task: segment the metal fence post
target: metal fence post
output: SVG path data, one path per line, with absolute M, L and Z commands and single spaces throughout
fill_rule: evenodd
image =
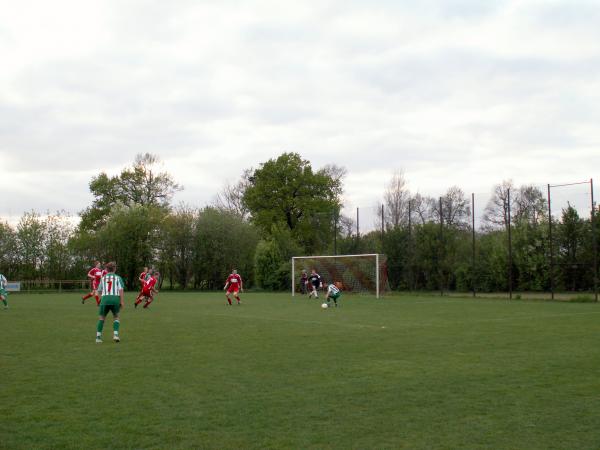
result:
M 442 201 L 442 197 L 439 197 L 439 203 L 440 233 L 439 238 L 438 261 L 438 266 L 440 285 L 440 295 L 443 296 L 444 290 L 442 260 L 443 262 L 443 226 Z
M 412 231 L 412 201 L 413 200 L 409 199 L 408 204 L 408 278 L 409 290 L 414 290 L 413 271 L 412 267 L 413 261 L 413 254 Z
M 552 224 L 551 201 L 551 187 L 548 183 L 547 189 L 548 203 L 549 233 L 548 239 L 549 241 L 550 273 L 549 276 L 551 295 L 551 299 L 554 299 L 554 270 L 553 253 L 552 230 Z
M 511 217 L 511 206 L 510 189 L 511 188 L 507 189 L 508 213 L 507 229 L 508 233 L 508 281 L 509 295 L 509 299 L 512 299 L 512 250 Z
M 358 244 L 360 237 L 359 219 L 359 209 L 357 206 L 356 215 L 356 228 L 357 244 Z
M 474 193 L 472 193 L 472 256 L 472 294 L 474 298 L 476 295 L 475 281 L 476 277 L 475 256 L 475 208 Z
M 591 203 L 591 224 L 592 238 L 593 260 L 593 265 L 594 275 L 593 279 L 594 287 L 594 297 L 596 302 L 598 302 L 598 252 L 596 230 L 596 208 L 594 200 L 593 179 L 590 179 Z

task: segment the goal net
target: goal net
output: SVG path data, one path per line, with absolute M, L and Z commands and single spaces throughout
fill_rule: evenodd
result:
M 303 269 L 310 277 L 311 270 L 315 269 L 322 279 L 324 285 L 334 282 L 340 283 L 341 290 L 345 292 L 367 293 L 374 294 L 378 298 L 384 293 L 390 290 L 387 273 L 387 257 L 382 254 L 361 254 L 357 255 L 317 256 L 301 256 L 292 258 L 292 297 L 297 292 L 302 292 L 301 279 Z

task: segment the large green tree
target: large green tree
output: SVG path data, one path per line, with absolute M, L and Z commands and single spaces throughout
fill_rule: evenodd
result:
M 69 241 L 74 232 L 74 227 L 68 217 L 62 214 L 58 213 L 53 215 L 48 215 L 45 220 L 44 245 L 46 257 L 43 269 L 44 275 L 51 279 L 66 279 L 70 278 L 70 271 L 73 261 L 70 251 L 69 245 Z
M 160 239 L 159 235 L 161 223 L 165 216 L 160 208 L 153 206 L 136 206 L 128 207 L 123 206 L 113 208 L 110 215 L 100 230 L 93 235 L 99 258 L 103 261 L 115 261 L 118 265 L 118 271 L 125 279 L 128 288 L 133 288 L 137 286 L 137 275 L 142 267 L 149 265 L 154 261 L 158 243 Z
M 581 264 L 584 262 L 581 257 L 585 244 L 589 245 L 589 234 L 587 237 L 585 222 L 580 217 L 576 209 L 570 205 L 562 211 L 562 223 L 558 224 L 556 240 L 556 246 L 558 250 L 557 261 L 560 265 L 562 270 L 560 270 L 561 279 L 560 288 L 573 291 L 581 288 L 584 271 Z
M 302 249 L 298 243 L 292 238 L 290 230 L 284 226 L 273 225 L 269 236 L 259 242 L 254 257 L 254 266 L 256 282 L 260 287 L 270 290 L 281 290 L 290 288 L 291 259 L 293 256 L 302 254 Z
M 549 288 L 548 234 L 548 228 L 547 223 L 536 223 L 525 220 L 518 220 L 512 228 L 512 244 L 513 274 L 514 288 L 518 290 L 531 291 L 540 291 Z M 504 236 L 507 239 L 506 233 Z
M 19 267 L 18 246 L 17 234 L 8 223 L 0 222 L 0 273 L 3 273 L 7 277 L 13 279 L 17 275 Z
M 327 246 L 333 233 L 334 218 L 339 212 L 341 206 L 342 180 L 345 171 L 336 166 L 328 166 L 315 172 L 309 162 L 296 153 L 285 153 L 274 159 L 270 159 L 253 172 L 249 179 L 249 184 L 244 193 L 243 200 L 251 214 L 253 222 L 269 235 L 273 226 L 283 226 L 290 230 L 293 239 L 300 243 L 307 252 L 318 251 Z
M 171 286 L 178 284 L 182 289 L 186 289 L 192 277 L 193 271 L 194 246 L 195 242 L 196 226 L 198 218 L 198 211 L 189 207 L 181 206 L 166 216 L 161 225 L 160 239 L 159 264 L 163 273 L 163 278 L 168 278 Z
M 32 211 L 24 214 L 21 218 L 17 226 L 17 238 L 18 246 L 17 246 L 20 263 L 20 276 L 26 279 L 33 279 L 41 277 L 41 270 L 47 256 L 45 250 L 46 225 L 44 221 L 38 213 Z
M 92 230 L 97 229 L 105 223 L 112 207 L 117 204 L 128 206 L 158 207 L 168 209 L 170 201 L 175 193 L 183 188 L 175 182 L 170 174 L 159 169 L 159 157 L 147 153 L 137 155 L 132 166 L 122 170 L 119 175 L 110 177 L 104 172 L 93 178 L 89 185 L 90 190 L 94 197 L 92 205 L 81 212 L 81 218 L 80 229 L 85 230 Z
M 244 279 L 244 285 L 249 286 L 254 284 L 253 275 L 253 258 L 259 238 L 259 233 L 255 226 L 240 219 L 239 215 L 232 212 L 222 211 L 213 207 L 208 207 L 199 212 L 195 225 L 193 267 L 194 287 L 205 289 L 221 289 L 232 268 L 237 268 Z

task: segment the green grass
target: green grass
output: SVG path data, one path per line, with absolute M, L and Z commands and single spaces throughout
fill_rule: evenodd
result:
M 75 449 L 116 448 L 201 448 L 380 449 L 391 448 L 588 449 L 600 449 L 600 304 L 540 302 L 431 297 L 389 297 L 383 300 L 345 295 L 341 308 L 322 311 L 317 301 L 283 294 L 246 294 L 242 306 L 225 307 L 222 294 L 162 293 L 149 310 L 133 310 L 131 293 L 122 316 L 121 345 L 110 342 L 112 318 L 106 323 L 104 344 L 95 344 L 96 307 L 91 304 L 81 305 L 77 294 L 11 295 L 9 311 L 0 311 L 0 448 L 70 448 Z

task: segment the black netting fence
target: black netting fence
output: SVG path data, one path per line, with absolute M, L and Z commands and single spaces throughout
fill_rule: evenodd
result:
M 525 297 L 531 293 L 546 293 L 549 297 L 578 296 L 583 300 L 598 298 L 598 270 L 600 234 L 599 209 L 595 203 L 593 180 L 575 183 L 514 186 L 510 181 L 496 186 L 492 191 L 466 194 L 458 188 L 452 188 L 440 197 L 415 195 L 406 197 L 403 204 L 389 205 L 382 204 L 363 207 L 347 206 L 342 213 L 331 253 L 382 253 L 388 256 L 389 283 L 392 289 L 449 292 L 470 292 L 475 295 L 504 293 L 508 298 Z

